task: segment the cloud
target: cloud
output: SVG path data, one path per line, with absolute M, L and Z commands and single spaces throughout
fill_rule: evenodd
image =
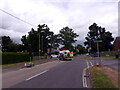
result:
M 14 18 L 7 14 L 0 11 L 0 18 L 1 16 L 0 21 L 2 21 L 0 25 L 0 35 L 8 35 L 12 37 L 16 42 L 20 43 L 20 41 L 21 37 L 31 30 L 32 27 L 33 27 L 35 30 L 37 26 L 39 24 L 44 24 L 44 23 L 48 25 L 51 31 L 54 31 L 55 34 L 59 33 L 59 30 L 66 26 L 68 26 L 74 30 L 78 35 L 79 33 L 79 37 L 77 38 L 78 42 L 83 42 L 86 40 L 84 39 L 87 34 L 88 30 L 88 27 L 95 22 L 100 26 L 105 27 L 107 31 L 108 30 L 113 33 L 114 37 L 116 37 L 118 33 L 117 34 L 118 28 L 118 24 L 117 26 L 118 20 L 118 10 L 117 12 L 118 4 L 118 0 L 49 0 L 51 1 L 45 0 L 1 0 L 0 3 L 0 9 L 2 9 L 18 17 L 19 18 L 28 22 L 35 26 L 35 27 L 29 25 L 21 21 Z

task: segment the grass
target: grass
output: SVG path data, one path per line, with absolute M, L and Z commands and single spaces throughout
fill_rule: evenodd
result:
M 89 60 L 94 59 L 90 56 L 83 56 L 82 59 Z
M 99 57 L 102 59 L 115 59 L 115 56 L 101 56 L 103 57 Z
M 0 68 L 4 68 L 3 69 L 12 67 L 20 65 L 27 63 L 29 63 L 29 61 L 27 62 L 23 62 L 11 64 L 0 65 Z M 32 63 L 34 63 L 44 61 L 49 60 L 47 59 L 42 59 L 40 60 L 32 61 Z
M 93 67 L 90 69 L 91 73 L 91 77 L 93 88 L 116 88 L 110 79 L 100 70 L 96 67 Z

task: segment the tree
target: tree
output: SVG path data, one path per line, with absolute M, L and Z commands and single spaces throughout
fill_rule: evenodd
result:
M 9 48 L 9 46 L 12 42 L 11 38 L 8 36 L 2 36 L 2 50 L 3 52 L 7 52 L 10 51 Z
M 51 40 L 51 48 L 57 49 L 58 46 L 59 48 L 59 41 L 60 43 L 58 35 L 52 35 Z
M 80 54 L 83 54 L 87 52 L 85 47 L 79 44 L 76 46 L 76 52 Z
M 21 39 L 23 46 L 23 51 L 26 50 L 28 50 L 28 48 L 27 48 L 29 43 L 28 40 L 27 36 L 25 34 L 24 37 L 23 35 Z
M 74 39 L 79 36 L 80 35 L 78 35 L 75 33 L 74 33 L 73 29 L 72 29 L 68 27 L 63 27 L 65 28 L 61 29 L 59 34 L 58 35 L 59 39 L 59 43 L 63 45 L 65 45 L 63 46 L 67 49 L 71 49 L 73 46 L 71 45 L 77 41 L 77 40 Z
M 87 37 L 85 37 L 86 41 L 84 43 L 86 47 L 87 45 L 87 49 L 92 53 L 96 52 L 97 51 L 96 48 L 97 48 L 96 43 L 93 42 L 97 40 L 102 40 L 101 44 L 100 42 L 99 45 L 100 51 L 105 51 L 112 50 L 112 46 L 111 42 L 115 39 L 112 37 L 112 33 L 111 33 L 108 31 L 106 32 L 105 28 L 100 27 L 102 26 L 97 26 L 96 22 L 95 24 L 94 22 L 93 25 L 89 26 L 89 30 L 90 30 L 87 35 Z
M 52 31 L 50 31 L 49 27 L 47 25 L 43 24 L 44 25 L 38 25 L 38 30 L 40 41 L 40 50 L 43 54 L 46 53 L 47 53 L 47 49 L 52 47 L 52 38 L 54 34 Z
M 13 42 L 9 36 L 2 36 L 2 51 L 5 52 L 21 52 L 22 50 L 22 45 L 21 44 L 17 44 Z M 21 46 L 21 47 L 20 48 L 20 46 Z
M 32 52 L 39 52 L 39 50 L 41 54 L 42 54 L 46 53 L 48 48 L 51 48 L 51 37 L 55 34 L 51 31 L 50 31 L 49 27 L 46 25 L 45 24 L 41 25 L 39 23 L 37 30 L 36 31 L 32 28 L 30 32 L 28 32 L 28 36 L 24 35 L 25 36 L 22 36 L 21 40 L 26 50 L 29 51 L 29 50 L 28 46 L 32 46 L 31 47 Z

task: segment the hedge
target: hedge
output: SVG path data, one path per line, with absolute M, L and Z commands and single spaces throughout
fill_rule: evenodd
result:
M 9 64 L 16 63 L 20 62 L 29 61 L 29 53 L 24 53 L 10 52 L 3 52 L 2 55 L 2 64 Z

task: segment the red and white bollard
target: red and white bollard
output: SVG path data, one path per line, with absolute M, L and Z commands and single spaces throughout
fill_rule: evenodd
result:
M 96 66 L 99 67 L 99 63 L 97 63 Z
M 27 64 L 25 62 L 24 68 L 27 68 Z

